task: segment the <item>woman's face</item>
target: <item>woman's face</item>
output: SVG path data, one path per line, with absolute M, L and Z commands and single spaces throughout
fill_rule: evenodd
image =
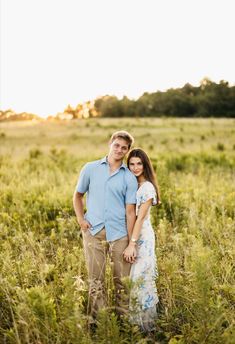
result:
M 132 157 L 131 159 L 130 157 L 129 164 L 129 168 L 132 173 L 137 177 L 139 177 L 143 174 L 144 170 L 144 167 L 142 162 L 140 158 L 136 157 Z

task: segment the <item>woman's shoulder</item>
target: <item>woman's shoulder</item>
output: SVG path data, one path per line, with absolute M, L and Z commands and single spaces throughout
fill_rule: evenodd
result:
M 139 196 L 146 195 L 155 195 L 156 193 L 156 191 L 154 185 L 149 181 L 145 181 L 139 188 L 137 193 Z
M 149 181 L 145 181 L 141 186 L 140 189 L 141 187 L 142 191 L 155 191 L 155 188 L 153 184 Z

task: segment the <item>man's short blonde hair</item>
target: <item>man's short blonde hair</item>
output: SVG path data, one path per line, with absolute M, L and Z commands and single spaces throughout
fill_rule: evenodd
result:
M 129 132 L 122 130 L 124 131 L 118 131 L 112 134 L 110 141 L 111 144 L 115 139 L 120 138 L 125 140 L 128 144 L 128 148 L 129 148 L 134 144 L 134 140 L 133 136 L 128 133 Z

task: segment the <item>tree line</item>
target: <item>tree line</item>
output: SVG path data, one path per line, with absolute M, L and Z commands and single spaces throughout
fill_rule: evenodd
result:
M 136 100 L 132 100 L 125 96 L 121 99 L 119 99 L 115 96 L 105 96 L 95 100 L 94 107 L 96 115 L 103 117 L 145 117 L 165 116 L 188 117 L 206 117 L 210 116 L 217 117 L 235 117 L 235 86 L 229 86 L 229 83 L 223 80 L 218 83 L 213 82 L 205 77 L 197 88 L 188 83 L 181 88 L 169 89 L 166 91 L 159 91 L 152 93 L 145 93 Z
M 221 80 L 218 84 L 205 77 L 201 82 L 199 86 L 194 86 L 188 83 L 181 88 L 172 88 L 165 91 L 158 91 L 151 93 L 146 92 L 136 100 L 130 99 L 126 96 L 120 99 L 113 95 L 107 95 L 79 104 L 75 107 L 69 105 L 60 113 L 55 116 L 48 117 L 48 119 L 71 119 L 95 117 L 158 117 L 162 116 L 183 117 L 231 117 L 235 118 L 235 86 L 230 86 L 227 81 Z M 26 120 L 39 118 L 38 116 L 26 113 L 16 114 L 13 110 L 9 109 L 5 111 L 0 111 L 0 121 L 13 120 Z

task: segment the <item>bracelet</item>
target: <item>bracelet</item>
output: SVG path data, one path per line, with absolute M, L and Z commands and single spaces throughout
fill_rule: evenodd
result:
M 137 239 L 131 238 L 130 241 L 134 243 L 138 242 L 137 241 Z

